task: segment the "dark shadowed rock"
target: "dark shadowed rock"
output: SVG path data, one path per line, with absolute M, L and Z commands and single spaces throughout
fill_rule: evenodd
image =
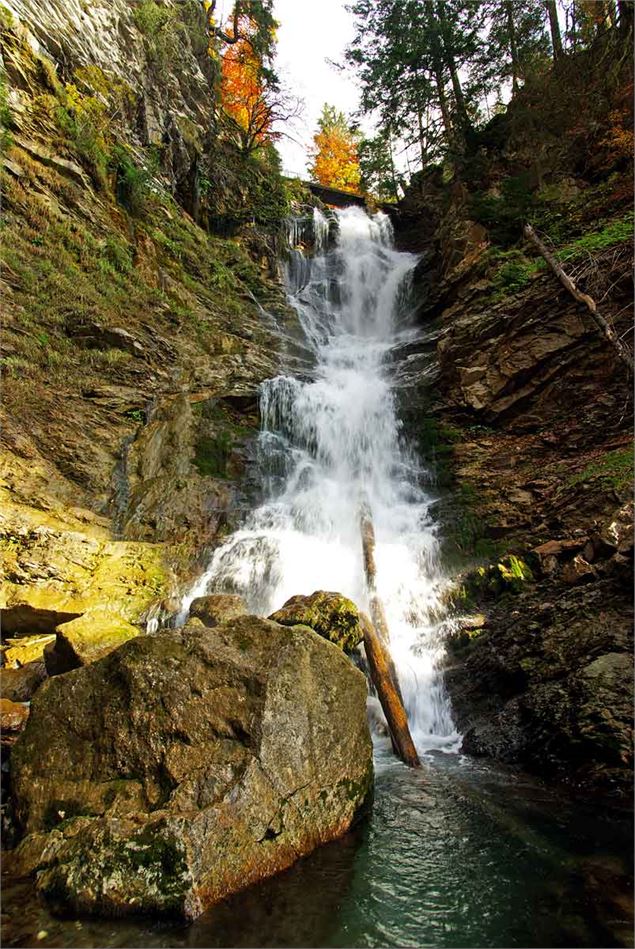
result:
M 28 702 L 38 687 L 46 679 L 47 674 L 44 662 L 40 661 L 34 661 L 16 669 L 3 667 L 0 671 L 0 697 L 5 698 L 13 702 Z
M 625 799 L 632 793 L 633 730 L 632 611 L 616 579 L 610 578 L 566 588 L 566 594 L 560 593 L 556 603 L 539 600 L 545 593 L 538 587 L 530 588 L 513 603 L 504 600 L 488 611 L 487 626 L 470 636 L 454 636 L 446 677 L 457 724 L 464 736 L 462 751 L 519 764 L 544 775 L 565 780 L 585 789 Z
M 372 785 L 372 750 L 366 715 L 366 679 L 339 650 L 306 628 L 289 628 L 255 617 L 243 617 L 213 629 L 198 626 L 135 638 L 102 660 L 46 682 L 34 697 L 30 722 L 12 752 L 12 781 L 17 818 L 27 835 L 15 853 L 18 871 L 37 870 L 37 887 L 54 906 L 77 912 L 117 913 L 176 913 L 189 919 L 235 890 L 282 870 L 319 845 L 346 832 L 363 804 Z
M 309 596 L 298 595 L 291 598 L 278 610 L 270 618 L 284 625 L 306 625 L 326 639 L 338 645 L 346 652 L 352 651 L 363 639 L 363 631 L 360 621 L 360 612 L 352 601 L 338 593 L 317 591 Z
M 190 609 L 190 617 L 200 619 L 206 627 L 213 627 L 246 614 L 247 610 L 244 601 L 241 596 L 232 594 L 214 594 L 196 598 L 192 603 Z

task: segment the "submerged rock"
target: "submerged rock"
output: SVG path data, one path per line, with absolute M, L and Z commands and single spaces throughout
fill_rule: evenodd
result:
M 363 639 L 363 632 L 358 608 L 352 601 L 338 593 L 317 591 L 309 596 L 298 595 L 291 598 L 277 611 L 271 615 L 271 619 L 283 625 L 306 625 L 323 637 L 339 646 L 346 652 L 351 652 Z
M 26 835 L 15 855 L 18 873 L 37 870 L 37 887 L 52 904 L 72 911 L 112 914 L 145 912 L 195 917 L 208 905 L 249 884 L 284 869 L 317 846 L 343 834 L 355 819 L 372 786 L 372 749 L 366 716 L 366 682 L 340 651 L 306 628 L 289 628 L 255 617 L 243 617 L 213 629 L 196 626 L 133 639 L 100 661 L 47 681 L 34 697 L 30 721 L 12 754 L 12 784 L 17 818 Z
M 243 599 L 240 595 L 224 594 L 213 594 L 197 598 L 192 603 L 190 609 L 190 617 L 197 618 L 201 620 L 206 627 L 213 627 L 246 614 L 247 610 Z
M 54 634 L 30 636 L 22 636 L 18 638 L 8 638 L 2 646 L 2 656 L 4 665 L 8 669 L 17 670 L 23 667 L 43 660 L 47 647 L 56 640 Z

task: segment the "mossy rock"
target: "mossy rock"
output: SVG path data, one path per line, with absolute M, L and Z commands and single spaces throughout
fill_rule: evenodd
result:
M 304 625 L 312 629 L 324 638 L 336 644 L 349 654 L 363 639 L 363 631 L 360 621 L 360 613 L 356 605 L 349 599 L 338 593 L 321 591 L 317 591 L 309 596 L 296 595 L 288 600 L 281 609 L 272 614 L 270 619 L 287 626 Z
M 493 564 L 478 567 L 468 573 L 454 595 L 453 600 L 456 605 L 476 603 L 486 600 L 495 600 L 507 594 L 519 594 L 527 583 L 533 581 L 534 575 L 528 563 L 515 555 L 510 554 Z
M 103 608 L 90 611 L 74 620 L 59 625 L 56 630 L 56 640 L 53 648 L 45 653 L 48 674 L 57 674 L 86 665 L 102 658 L 125 643 L 141 634 L 141 629 L 129 623 L 118 614 Z

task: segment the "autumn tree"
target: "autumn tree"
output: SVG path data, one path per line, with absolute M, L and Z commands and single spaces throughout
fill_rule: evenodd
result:
M 313 163 L 310 169 L 311 176 L 324 186 L 355 192 L 359 189 L 361 176 L 358 153 L 358 136 L 350 127 L 343 113 L 332 106 L 325 104 L 318 122 L 318 130 L 314 137 L 314 146 L 312 150 Z
M 273 129 L 274 124 L 288 120 L 298 114 L 300 103 L 285 90 L 273 68 L 276 23 L 271 14 L 271 1 L 251 2 L 237 0 L 229 23 L 222 27 L 208 26 L 215 37 L 224 47 L 221 53 L 221 70 L 220 97 L 223 113 L 230 130 L 235 136 L 243 154 L 250 154 L 262 146 L 269 145 L 281 135 Z M 208 10 L 208 24 L 213 23 L 210 17 L 214 7 L 213 3 Z

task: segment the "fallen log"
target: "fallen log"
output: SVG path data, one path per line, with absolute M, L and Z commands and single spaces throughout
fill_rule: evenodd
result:
M 363 500 L 360 504 L 360 530 L 362 542 L 363 561 L 367 588 L 369 596 L 369 607 L 373 624 L 386 643 L 391 639 L 383 605 L 376 591 L 376 567 L 374 554 L 375 548 L 375 536 L 373 523 L 368 503 Z
M 363 621 L 365 651 L 370 670 L 371 678 L 375 686 L 389 729 L 394 749 L 400 759 L 407 765 L 414 768 L 419 768 L 421 764 L 411 735 L 395 668 L 385 643 L 369 619 L 364 616 Z
M 369 597 L 371 617 L 362 616 L 365 649 L 371 676 L 387 721 L 394 750 L 400 759 L 410 767 L 420 768 L 420 761 L 410 731 L 397 673 L 388 648 L 390 635 L 383 605 L 376 591 L 375 534 L 369 504 L 363 500 L 360 504 L 360 528 L 365 576 Z
M 628 368 L 633 375 L 634 367 L 633 358 L 628 349 L 621 341 L 613 329 L 599 311 L 595 300 L 589 295 L 579 290 L 572 278 L 567 275 L 555 257 L 548 249 L 530 224 L 525 224 L 523 231 L 525 235 L 536 247 L 552 271 L 557 277 L 561 283 L 575 299 L 586 307 L 599 330 L 613 347 L 621 360 Z

